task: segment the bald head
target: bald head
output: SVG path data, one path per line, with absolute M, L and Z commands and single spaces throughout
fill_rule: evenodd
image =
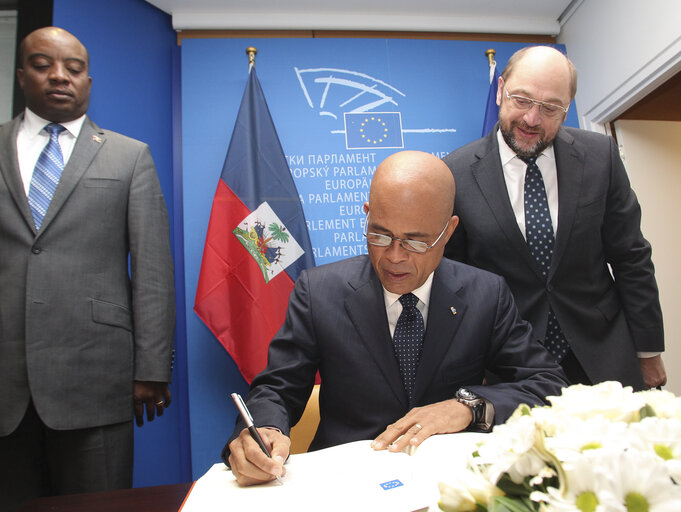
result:
M 503 71 L 501 76 L 506 84 L 510 80 L 517 67 L 521 66 L 530 68 L 530 72 L 534 74 L 541 73 L 559 78 L 565 83 L 568 89 L 570 100 L 574 99 L 577 88 L 577 72 L 575 66 L 563 53 L 552 47 L 548 46 L 531 46 L 519 50 L 512 55 Z
M 457 225 L 458 218 L 452 215 L 455 191 L 455 183 L 451 172 L 444 162 L 431 154 L 415 151 L 405 151 L 394 154 L 383 161 L 376 170 L 371 185 L 369 202 L 364 205 L 367 213 L 367 249 L 374 269 L 384 288 L 393 293 L 401 295 L 412 291 L 423 285 L 438 266 L 443 256 L 444 247 Z
M 36 40 L 55 40 L 63 42 L 67 42 L 76 46 L 82 51 L 86 58 L 85 63 L 89 68 L 89 55 L 85 46 L 71 33 L 59 27 L 42 27 L 28 34 L 23 40 L 20 45 L 19 52 L 19 67 L 24 68 L 28 55 L 26 51 L 27 47 L 31 47 Z
M 431 154 L 418 151 L 402 151 L 394 154 L 385 159 L 377 168 L 371 183 L 369 204 L 373 204 L 383 201 L 389 201 L 403 204 L 405 208 L 428 211 L 432 215 L 445 220 L 452 214 L 455 194 L 455 183 L 451 172 L 445 163 L 440 159 Z
M 89 73 L 89 57 L 84 45 L 73 35 L 59 27 L 45 27 L 30 33 L 22 42 L 20 48 L 21 63 L 17 73 L 17 78 L 24 95 L 27 108 L 45 120 L 56 123 L 62 123 L 77 119 L 86 113 L 89 103 L 91 84 Z

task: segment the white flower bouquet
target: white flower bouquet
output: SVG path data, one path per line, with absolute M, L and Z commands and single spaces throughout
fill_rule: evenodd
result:
M 552 406 L 531 408 L 522 404 L 505 424 L 496 426 L 491 434 L 473 450 L 466 466 L 447 483 L 441 481 L 439 508 L 449 512 L 681 512 L 681 399 L 668 391 L 653 390 L 634 393 L 630 387 L 623 387 L 618 382 L 606 382 L 593 386 L 575 385 L 564 389 L 561 396 L 548 397 Z

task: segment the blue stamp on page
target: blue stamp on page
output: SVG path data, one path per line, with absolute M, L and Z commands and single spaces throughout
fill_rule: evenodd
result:
M 383 489 L 384 490 L 388 490 L 405 485 L 399 480 L 397 479 L 389 481 L 380 484 L 380 485 Z

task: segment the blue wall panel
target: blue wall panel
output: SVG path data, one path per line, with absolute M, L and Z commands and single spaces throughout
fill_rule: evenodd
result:
M 221 447 L 231 432 L 237 412 L 228 397 L 230 392 L 242 392 L 247 388 L 227 353 L 192 311 L 213 195 L 219 179 L 247 78 L 248 63 L 245 50 L 249 45 L 257 47 L 256 67 L 282 146 L 301 196 L 317 264 L 322 264 L 367 251 L 362 235 L 364 216 L 360 209 L 367 196 L 373 169 L 387 156 L 400 149 L 418 149 L 442 156 L 480 136 L 489 86 L 489 70 L 484 51 L 492 46 L 497 52 L 497 61 L 502 68 L 513 52 L 526 45 L 519 43 L 477 42 L 396 39 L 185 39 L 182 45 L 183 191 L 186 309 L 191 413 L 192 467 L 196 479 L 218 460 Z M 347 121 L 346 114 L 359 115 L 368 130 L 374 116 L 388 122 L 385 140 L 374 139 L 359 150 L 345 139 L 356 126 Z M 566 124 L 577 126 L 576 112 L 572 108 Z M 401 126 L 392 124 L 396 117 Z
M 119 132 L 148 143 L 155 162 L 172 222 L 174 216 L 173 197 L 172 124 L 171 97 L 173 50 L 176 45 L 176 36 L 171 24 L 171 17 L 142 0 L 118 0 L 114 2 L 94 2 L 83 0 L 54 0 L 53 24 L 68 30 L 78 37 L 90 53 L 90 72 L 93 81 L 91 99 L 88 115 L 101 127 Z M 188 411 L 186 395 L 186 370 L 182 367 L 186 364 L 184 332 L 177 335 L 176 347 L 177 353 L 172 387 L 173 402 L 164 415 L 141 428 L 135 428 L 135 454 L 134 483 L 136 487 L 188 481 L 191 477 L 189 469 Z M 178 266 L 177 251 L 174 259 Z
M 149 142 L 174 226 L 174 243 L 178 288 L 178 326 L 176 366 L 173 377 L 173 404 L 160 420 L 136 430 L 135 486 L 163 484 L 197 479 L 219 460 L 220 449 L 232 430 L 236 413 L 228 393 L 247 393 L 247 387 L 228 354 L 192 311 L 210 209 L 247 78 L 246 46 L 258 47 L 257 72 L 303 202 L 318 265 L 363 251 L 361 209 L 375 165 L 398 149 L 421 149 L 441 156 L 480 136 L 489 78 L 485 49 L 495 47 L 500 68 L 522 43 L 381 39 L 186 39 L 178 50 L 170 17 L 142 0 L 120 0 L 114 3 L 96 3 L 83 0 L 55 0 L 54 23 L 74 33 L 90 50 L 93 90 L 89 113 L 98 125 Z M 364 113 L 390 120 L 388 143 L 369 138 L 368 147 L 358 149 L 345 138 L 358 124 L 369 127 L 370 121 L 352 117 Z M 566 123 L 577 127 L 574 105 Z

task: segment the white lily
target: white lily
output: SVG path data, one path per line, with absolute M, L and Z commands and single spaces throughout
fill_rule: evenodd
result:
M 438 484 L 440 492 L 440 498 L 438 505 L 441 509 L 447 512 L 467 512 L 475 510 L 477 503 L 487 508 L 494 496 L 502 496 L 503 494 L 497 487 L 482 475 L 475 471 L 468 470 L 457 473 L 450 483 L 441 482 Z

